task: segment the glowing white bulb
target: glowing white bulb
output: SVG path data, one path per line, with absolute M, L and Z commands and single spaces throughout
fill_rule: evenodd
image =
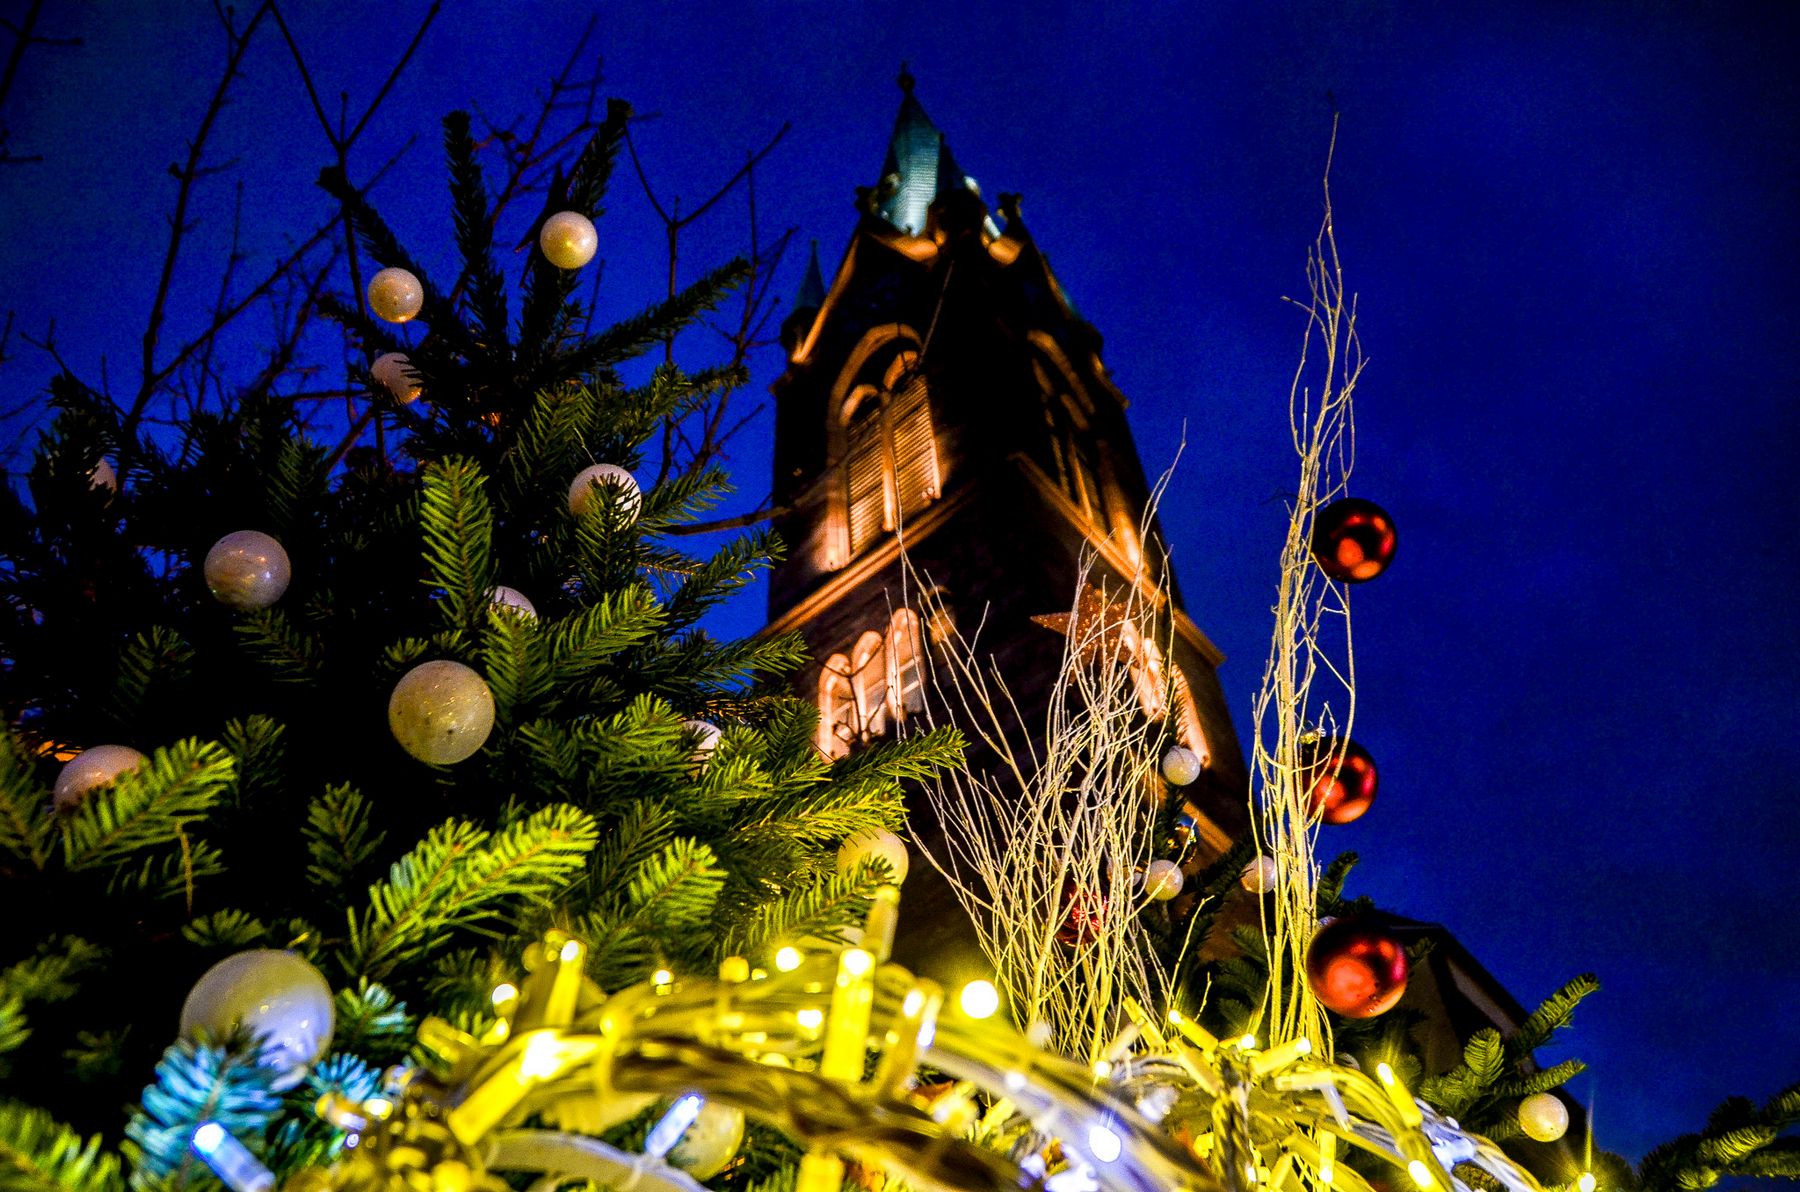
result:
M 218 1123 L 209 1121 L 201 1125 L 194 1131 L 192 1142 L 195 1149 L 203 1154 L 208 1154 L 216 1150 L 224 1139 L 225 1131 Z
M 1235 1042 L 1237 1046 L 1240 1050 L 1251 1050 L 1255 1048 L 1258 1043 L 1254 1034 L 1247 1033 Z
M 990 1017 L 999 1009 L 999 992 L 991 982 L 984 980 L 974 980 L 964 986 L 959 995 L 959 1003 L 965 1015 L 974 1019 L 985 1019 Z
M 774 962 L 777 969 L 783 972 L 790 972 L 797 968 L 801 965 L 803 958 L 799 950 L 791 946 L 783 946 L 776 954 Z
M 510 983 L 501 983 L 491 992 L 492 1004 L 497 1007 L 507 1004 L 518 997 L 518 989 Z
M 874 966 L 874 956 L 864 949 L 852 948 L 847 950 L 842 954 L 840 962 L 842 969 L 850 975 L 860 977 L 870 972 Z
M 902 1008 L 903 1016 L 909 1019 L 918 1017 L 923 1010 L 925 999 L 923 992 L 915 988 L 907 993 L 904 999 Z
M 1577 1182 L 1579 1192 L 1594 1192 L 1597 1182 L 1595 1177 L 1592 1172 L 1584 1172 L 1579 1178 Z
M 651 977 L 652 984 L 656 986 L 667 986 L 671 984 L 673 980 L 673 975 L 671 971 L 666 969 L 659 969 L 654 972 Z
M 535 1080 L 546 1079 L 556 1074 L 559 1065 L 560 1051 L 556 1039 L 547 1033 L 534 1036 L 527 1043 L 519 1060 L 519 1076 L 525 1080 Z
M 1097 1160 L 1103 1163 L 1111 1163 L 1118 1159 L 1122 1151 L 1122 1142 L 1119 1135 L 1103 1125 L 1095 1125 L 1089 1128 L 1087 1139 L 1089 1150 Z
M 824 1018 L 822 1011 L 814 1008 L 800 1010 L 796 1014 L 796 1019 L 800 1026 L 809 1031 L 816 1031 L 822 1026 Z
M 1408 1171 L 1416 1186 L 1423 1190 L 1429 1190 L 1435 1187 L 1435 1182 L 1429 1170 L 1423 1162 L 1415 1159 L 1408 1164 Z

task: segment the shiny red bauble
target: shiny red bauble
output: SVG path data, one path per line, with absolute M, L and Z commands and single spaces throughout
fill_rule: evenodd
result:
M 1065 886 L 1061 903 L 1066 909 L 1065 919 L 1054 938 L 1066 945 L 1085 945 L 1094 941 L 1102 925 L 1106 910 L 1106 900 L 1096 892 L 1078 889 L 1072 883 Z
M 1325 737 L 1301 744 L 1300 751 L 1300 774 L 1310 809 L 1327 823 L 1338 825 L 1350 823 L 1364 814 L 1374 802 L 1378 787 L 1378 772 L 1372 755 L 1353 739 Z
M 1357 498 L 1344 498 L 1332 503 L 1314 515 L 1311 551 L 1320 568 L 1333 579 L 1353 583 L 1365 582 L 1379 576 L 1392 562 L 1397 546 L 1397 532 L 1392 517 L 1376 503 Z
M 1352 1018 L 1370 1018 L 1390 1010 L 1404 995 L 1409 975 L 1409 964 L 1404 948 L 1395 937 L 1377 925 L 1354 917 L 1335 920 L 1317 930 L 1309 947 L 1306 962 L 1309 985 L 1321 1004 L 1341 1016 Z

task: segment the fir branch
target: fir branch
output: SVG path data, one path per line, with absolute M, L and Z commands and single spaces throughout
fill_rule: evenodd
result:
M 48 810 L 51 793 L 36 781 L 22 742 L 8 729 L 0 729 L 0 853 L 27 864 L 36 870 L 42 870 L 49 860 L 49 842 L 54 829 Z
M 627 888 L 627 900 L 638 916 L 665 934 L 691 930 L 711 917 L 727 876 L 711 847 L 690 839 L 676 839 L 639 864 Z
M 119 1157 L 104 1147 L 100 1135 L 85 1139 L 44 1111 L 14 1102 L 0 1102 L 0 1188 L 7 1192 L 123 1192 Z
M 234 909 L 223 909 L 195 919 L 182 927 L 181 934 L 184 939 L 202 948 L 215 949 L 240 949 L 267 942 L 270 930 L 265 923 L 245 911 Z
M 129 1154 L 132 1161 L 131 1187 L 138 1192 L 164 1192 L 185 1187 L 194 1179 L 211 1182 L 211 1175 L 192 1154 L 190 1144 L 194 1130 L 206 1121 L 216 1122 L 255 1153 L 282 1102 L 271 1086 L 279 1073 L 259 1062 L 260 1045 L 241 1037 L 222 1044 L 180 1040 L 166 1049 L 156 1068 L 156 1083 L 147 1087 L 125 1133 L 136 1147 Z
M 599 837 L 595 820 L 571 806 L 551 805 L 494 836 L 464 821 L 450 821 L 433 830 L 419 846 L 391 867 L 388 879 L 369 888 L 370 908 L 360 916 L 351 911 L 345 966 L 350 972 L 378 980 L 397 966 L 440 944 L 453 929 L 485 926 L 512 905 L 545 901 L 563 889 L 581 867 Z
M 538 620 L 514 609 L 496 603 L 489 606 L 479 645 L 483 673 L 495 700 L 496 722 L 503 727 L 513 726 L 523 718 L 536 714 L 556 688 L 548 664 L 548 649 Z
M 254 714 L 246 718 L 228 721 L 220 734 L 220 741 L 236 760 L 236 781 L 232 792 L 234 801 L 241 807 L 253 802 L 259 793 L 275 789 L 283 780 L 286 757 L 285 726 L 265 715 Z
M 347 784 L 330 786 L 309 805 L 305 830 L 308 854 L 313 859 L 307 870 L 307 878 L 315 888 L 328 895 L 339 894 L 372 857 L 386 836 L 371 827 L 371 810 L 361 794 Z
M 678 293 L 557 356 L 539 368 L 541 375 L 533 377 L 532 389 L 580 377 L 620 363 L 667 339 L 717 307 L 731 287 L 741 283 L 750 275 L 747 262 L 740 258 L 728 262 Z
M 458 457 L 427 463 L 422 472 L 423 481 L 419 515 L 425 546 L 426 575 L 423 582 L 445 592 L 439 604 L 451 629 L 473 632 L 490 603 L 489 593 L 493 587 L 491 544 L 494 522 L 480 470 L 473 462 Z
M 549 633 L 550 684 L 554 688 L 569 687 L 583 680 L 596 665 L 630 647 L 645 641 L 665 625 L 664 613 L 647 587 L 634 583 L 606 594 L 597 602 L 552 624 Z
M 252 612 L 233 627 L 248 653 L 269 667 L 279 682 L 314 683 L 323 664 L 324 650 L 318 638 L 294 627 L 283 609 L 270 608 Z
M 107 705 L 107 716 L 117 724 L 128 725 L 140 721 L 154 683 L 178 684 L 190 674 L 194 653 L 193 648 L 173 629 L 160 625 L 134 635 L 119 652 L 111 695 Z
M 1494 1085 L 1492 1091 L 1495 1095 L 1505 1097 L 1523 1097 L 1549 1091 L 1562 1085 L 1586 1069 L 1586 1064 L 1578 1059 L 1569 1059 L 1539 1071 L 1499 1081 Z
M 508 318 L 504 282 L 492 254 L 493 221 L 468 113 L 456 110 L 443 118 L 445 146 L 450 168 L 452 203 L 457 243 L 463 258 L 463 275 L 468 283 L 469 305 L 474 313 L 478 338 L 489 351 L 503 356 L 507 348 Z
M 379 1059 L 394 1059 L 405 1053 L 415 1033 L 416 1025 L 404 1002 L 399 1001 L 385 986 L 362 979 L 352 988 L 339 988 L 334 995 L 335 1025 L 333 1043 L 338 1050 L 363 1052 Z
M 1506 1040 L 1509 1059 L 1515 1062 L 1529 1059 L 1532 1053 L 1545 1044 L 1556 1031 L 1569 1025 L 1573 1012 L 1582 1000 L 1600 988 L 1599 980 L 1593 974 L 1583 974 L 1572 979 L 1546 999 Z
M 176 840 L 187 827 L 201 820 L 235 779 L 235 760 L 217 743 L 189 739 L 156 751 L 135 771 L 124 774 L 113 784 L 91 791 L 72 815 L 60 822 L 64 862 L 71 871 L 116 864 L 134 852 Z

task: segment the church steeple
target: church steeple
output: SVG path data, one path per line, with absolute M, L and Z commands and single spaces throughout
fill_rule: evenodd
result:
M 974 190 L 973 182 L 957 165 L 942 134 L 928 116 L 914 94 L 914 78 L 903 63 L 898 81 L 903 95 L 879 181 L 875 189 L 876 214 L 897 229 L 914 236 L 925 235 L 932 204 L 943 195 L 954 190 Z
M 913 92 L 913 79 L 902 71 L 901 100 L 878 186 L 859 191 L 861 215 L 829 286 L 812 262 L 783 333 L 789 367 L 775 383 L 774 529 L 789 549 L 770 577 L 770 633 L 798 632 L 813 656 L 795 682 L 819 707 L 818 749 L 835 758 L 898 730 L 925 709 L 930 654 L 945 626 L 976 627 L 1020 695 L 1019 715 L 1033 725 L 1049 705 L 1064 642 L 1032 618 L 1070 608 L 1079 578 L 1144 591 L 1168 617 L 1163 637 L 1134 645 L 1133 678 L 1147 723 L 1159 723 L 1207 761 L 1204 779 L 1187 790 L 1201 847 L 1221 853 L 1243 818 L 1245 770 L 1216 673 L 1221 655 L 1184 611 L 1149 503 L 1151 490 L 1126 422 L 1125 402 L 1100 357 L 1100 339 L 1074 312 L 1019 215 L 1017 195 L 995 195 L 1007 229 L 995 229 L 982 198 Z M 908 903 L 928 921 L 956 919 L 952 896 L 923 875 L 910 879 Z

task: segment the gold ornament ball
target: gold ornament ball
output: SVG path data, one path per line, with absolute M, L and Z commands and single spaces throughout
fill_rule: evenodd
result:
M 368 283 L 367 294 L 371 310 L 381 319 L 393 323 L 405 323 L 417 316 L 422 308 L 424 297 L 423 287 L 418 277 L 406 269 L 398 267 L 387 267 L 377 272 Z
M 101 458 L 89 474 L 89 481 L 90 487 L 104 490 L 112 494 L 116 494 L 118 485 L 116 471 L 107 459 Z
M 627 469 L 614 464 L 602 463 L 585 468 L 572 482 L 568 494 L 568 504 L 571 512 L 580 516 L 595 503 L 598 485 L 619 489 L 619 505 L 630 520 L 635 520 L 642 502 L 641 490 L 635 479 Z
M 1239 882 L 1241 887 L 1248 892 L 1259 895 L 1268 893 L 1275 888 L 1278 877 L 1277 863 L 1272 856 L 1259 856 L 1248 863 L 1241 872 Z
M 332 1038 L 334 1023 L 333 995 L 329 984 L 312 964 L 294 952 L 272 949 L 254 949 L 231 955 L 208 969 L 190 991 L 180 1013 L 180 1031 L 185 1037 L 203 1031 L 219 1040 L 240 1026 L 262 1042 L 259 1062 L 281 1074 L 273 1086 L 279 1090 L 295 1087 L 303 1077 L 306 1068 L 324 1054 Z
M 389 702 L 388 716 L 391 730 L 398 743 L 413 757 L 428 764 L 447 765 L 464 761 L 482 747 L 493 728 L 495 709 L 492 693 L 482 676 L 462 663 L 438 659 L 415 666 L 396 684 Z
M 276 539 L 259 531 L 243 530 L 226 535 L 217 541 L 208 552 L 204 564 L 205 581 L 214 598 L 230 607 L 246 611 L 265 609 L 274 604 L 285 592 L 291 580 L 291 564 L 285 550 Z
M 411 365 L 410 358 L 407 354 L 399 352 L 387 352 L 378 357 L 371 366 L 371 374 L 374 380 L 388 390 L 400 404 L 409 404 L 420 396 L 422 388 L 418 375 Z
M 562 211 L 549 217 L 542 226 L 539 239 L 540 247 L 546 259 L 559 269 L 568 270 L 578 269 L 588 264 L 596 254 L 598 242 L 597 229 L 589 218 L 575 211 Z
M 66 812 L 79 805 L 94 788 L 114 782 L 124 774 L 138 769 L 146 759 L 144 754 L 128 746 L 108 744 L 91 747 L 77 755 L 62 767 L 53 787 L 53 807 L 60 812 Z
M 1192 750 L 1182 746 L 1177 746 L 1170 749 L 1162 760 L 1161 767 L 1163 775 L 1168 782 L 1176 786 L 1187 786 L 1194 782 L 1200 775 L 1203 765 L 1199 755 Z
M 723 1169 L 736 1153 L 742 1142 L 745 1129 L 745 1115 L 739 1110 L 707 1100 L 693 1122 L 667 1154 L 667 1161 L 699 1180 L 709 1179 Z
M 491 603 L 506 610 L 512 610 L 515 614 L 530 620 L 536 620 L 535 606 L 525 595 L 516 589 L 505 585 L 497 585 L 488 592 Z
M 1562 1138 L 1566 1132 L 1569 1124 L 1569 1113 L 1566 1104 L 1556 1095 L 1546 1092 L 1523 1098 L 1518 1109 L 1518 1121 L 1525 1133 L 1534 1140 L 1542 1142 L 1553 1142 Z
M 1156 901 L 1169 901 L 1181 893 L 1185 881 L 1184 874 L 1176 862 L 1164 859 L 1151 861 L 1145 872 L 1145 889 L 1149 897 Z
M 880 858 L 888 863 L 897 884 L 903 884 L 909 872 L 909 855 L 905 844 L 897 834 L 885 829 L 876 829 L 847 838 L 837 852 L 837 866 L 840 876 L 850 876 L 860 864 Z

